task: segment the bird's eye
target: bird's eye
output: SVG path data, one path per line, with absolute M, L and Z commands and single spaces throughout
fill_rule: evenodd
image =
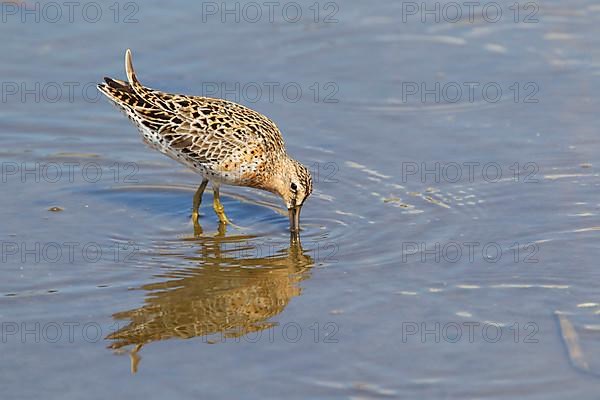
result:
M 297 192 L 297 185 L 295 183 L 291 183 L 291 190 L 295 192 L 296 190 Z

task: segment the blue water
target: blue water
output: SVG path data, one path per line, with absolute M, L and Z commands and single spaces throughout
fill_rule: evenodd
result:
M 6 398 L 162 398 L 166 397 L 241 398 L 596 398 L 600 367 L 600 300 L 597 288 L 599 214 L 600 6 L 589 0 L 520 3 L 502 1 L 475 8 L 472 21 L 464 5 L 459 21 L 447 1 L 428 14 L 420 2 L 277 2 L 272 15 L 263 3 L 192 3 L 151 1 L 140 3 L 81 3 L 72 12 L 61 2 L 58 21 L 51 2 L 2 4 L 0 143 L 1 169 L 0 384 Z M 145 146 L 131 124 L 93 89 L 104 75 L 124 79 L 123 56 L 131 47 L 138 76 L 148 86 L 167 91 L 228 98 L 272 117 L 282 130 L 289 153 L 313 170 L 316 190 L 303 209 L 301 244 L 290 240 L 281 200 L 253 190 L 225 187 L 223 202 L 230 218 L 243 228 L 220 231 L 207 192 L 201 214 L 202 233 L 195 231 L 188 216 L 199 176 Z

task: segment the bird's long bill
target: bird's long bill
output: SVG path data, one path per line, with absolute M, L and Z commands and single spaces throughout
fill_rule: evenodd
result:
M 300 228 L 299 225 L 299 221 L 301 209 L 301 206 L 297 206 L 289 209 L 288 210 L 290 225 L 290 231 L 293 232 L 299 232 Z

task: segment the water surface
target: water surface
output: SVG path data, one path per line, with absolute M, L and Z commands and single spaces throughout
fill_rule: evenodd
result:
M 35 398 L 42 396 L 156 398 L 199 395 L 208 398 L 541 398 L 594 398 L 597 392 L 600 348 L 598 291 L 599 175 L 600 8 L 591 0 L 539 2 L 534 22 L 525 23 L 525 3 L 516 23 L 508 2 L 498 2 L 505 14 L 497 23 L 479 16 L 472 21 L 438 22 L 403 13 L 403 3 L 346 1 L 328 9 L 323 2 L 317 23 L 309 2 L 299 2 L 305 17 L 295 24 L 276 14 L 274 21 L 221 20 L 221 14 L 207 16 L 203 4 L 144 2 L 130 9 L 122 2 L 116 23 L 110 4 L 99 3 L 104 15 L 94 24 L 79 16 L 53 23 L 5 15 L 0 71 L 4 85 L 0 124 L 2 253 L 0 283 L 3 360 L 0 379 L 6 397 Z M 95 92 L 93 85 L 106 75 L 122 79 L 124 49 L 133 48 L 138 75 L 145 84 L 167 91 L 216 95 L 238 101 L 270 116 L 283 131 L 290 154 L 312 168 L 316 190 L 304 208 L 301 242 L 290 240 L 279 200 L 263 193 L 235 188 L 224 189 L 224 204 L 229 216 L 242 229 L 219 230 L 207 192 L 201 214 L 202 234 L 189 221 L 191 201 L 199 176 L 145 146 L 129 122 Z M 408 94 L 423 84 L 435 94 Z M 481 92 L 482 87 L 501 88 L 502 96 Z M 55 102 L 52 90 L 58 85 L 63 91 Z M 137 23 L 123 22 L 132 10 Z M 467 96 L 469 84 L 475 87 L 473 100 Z M 322 20 L 333 11 L 336 22 Z M 465 91 L 455 102 L 457 85 Z

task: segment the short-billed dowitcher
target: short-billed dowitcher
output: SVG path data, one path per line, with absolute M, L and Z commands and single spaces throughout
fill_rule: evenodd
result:
M 275 123 L 265 116 L 251 109 L 227 100 L 204 97 L 170 94 L 145 87 L 138 80 L 133 68 L 131 50 L 126 50 L 125 65 L 128 82 L 105 77 L 106 84 L 99 84 L 98 89 L 103 93 L 137 126 L 145 142 L 162 153 L 191 168 L 203 177 L 202 181 L 194 196 L 192 218 L 197 222 L 199 208 L 204 190 L 210 180 L 214 193 L 213 207 L 222 224 L 230 223 L 220 202 L 219 189 L 221 184 L 252 187 L 268 191 L 282 197 L 288 210 L 291 232 L 299 231 L 299 219 L 301 208 L 312 191 L 312 176 L 305 166 L 287 155 L 282 136 Z

